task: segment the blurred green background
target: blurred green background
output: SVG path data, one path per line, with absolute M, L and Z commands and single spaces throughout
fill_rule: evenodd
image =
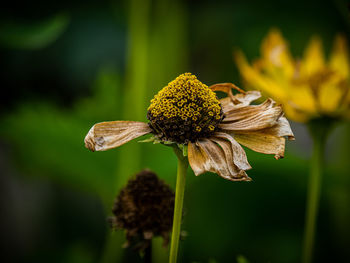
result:
M 183 72 L 191 72 L 208 85 L 220 82 L 232 82 L 240 85 L 240 78 L 232 59 L 233 47 L 240 47 L 250 59 L 258 56 L 261 41 L 271 27 L 278 27 L 289 42 L 293 55 L 300 57 L 311 35 L 317 34 L 323 39 L 325 50 L 329 53 L 334 35 L 340 31 L 350 38 L 350 21 L 347 1 L 338 0 L 330 1 L 228 1 L 131 0 L 127 1 L 61 1 L 57 3 L 36 0 L 22 3 L 15 2 L 0 10 L 1 103 L 0 108 L 0 218 L 1 246 L 3 262 L 142 262 L 132 250 L 119 248 L 124 241 L 122 232 L 111 232 L 105 219 L 111 215 L 112 203 L 118 191 L 132 174 L 147 166 L 173 187 L 175 186 L 176 158 L 169 147 L 131 142 L 116 150 L 93 153 L 84 148 L 83 138 L 95 122 L 114 120 L 130 120 L 145 121 L 149 101 L 157 91 Z M 230 182 L 210 173 L 197 177 L 189 171 L 185 197 L 185 212 L 183 228 L 187 233 L 186 240 L 180 243 L 180 262 L 236 262 L 237 257 L 244 263 L 242 255 L 250 262 L 299 262 L 302 244 L 308 165 L 312 144 L 305 127 L 301 124 L 291 123 L 297 140 L 287 143 L 286 157 L 278 162 L 274 158 L 247 150 L 248 158 L 253 168 L 248 173 L 254 182 Z M 350 162 L 350 124 L 344 122 L 334 130 L 328 141 L 315 251 L 315 262 L 350 262 Z M 167 251 L 160 248 L 160 240 L 154 240 L 154 261 L 166 263 Z

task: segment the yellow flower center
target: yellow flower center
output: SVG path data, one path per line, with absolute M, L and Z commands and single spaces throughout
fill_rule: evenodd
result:
M 150 121 L 150 126 L 155 134 L 162 140 L 186 144 L 187 143 L 203 137 L 207 137 L 216 130 L 219 123 L 221 122 L 223 115 L 220 103 L 214 92 L 210 90 L 207 86 L 199 81 L 195 76 L 190 73 L 184 73 L 171 82 L 165 87 L 152 99 L 149 107 L 147 116 Z

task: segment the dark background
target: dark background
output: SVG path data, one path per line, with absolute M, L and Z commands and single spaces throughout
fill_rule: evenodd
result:
M 320 35 L 327 55 L 330 50 L 334 36 L 340 32 L 349 37 L 350 21 L 347 1 L 225 1 L 133 0 L 129 1 L 61 1 L 56 3 L 46 1 L 12 2 L 0 10 L 0 51 L 1 79 L 0 130 L 0 237 L 3 262 L 138 262 L 140 257 L 132 251 L 119 248 L 124 241 L 122 232 L 111 232 L 106 221 L 116 194 L 130 176 L 144 167 L 150 168 L 173 187 L 175 186 L 176 158 L 169 148 L 158 145 L 141 144 L 134 141 L 115 150 L 93 153 L 84 148 L 83 140 L 88 130 L 94 123 L 107 120 L 130 120 L 145 121 L 149 101 L 156 92 L 181 73 L 190 71 L 208 85 L 220 82 L 232 82 L 240 85 L 240 78 L 232 57 L 233 48 L 240 47 L 250 59 L 259 56 L 260 43 L 271 27 L 279 28 L 289 43 L 293 56 L 300 57 L 311 36 Z M 273 157 L 255 153 L 247 149 L 248 159 L 254 169 L 248 172 L 253 182 L 230 182 L 210 173 L 197 177 L 189 171 L 185 199 L 185 212 L 183 229 L 187 231 L 187 237 L 180 245 L 180 262 L 234 262 L 240 254 L 251 262 L 299 262 L 301 253 L 308 168 L 312 143 L 303 124 L 291 123 L 297 141 L 287 143 L 285 158 L 276 162 Z M 335 128 L 328 141 L 315 250 L 315 262 L 350 262 L 350 226 L 349 123 L 342 123 Z M 160 248 L 161 240 L 154 240 L 154 262 L 166 262 L 167 250 Z

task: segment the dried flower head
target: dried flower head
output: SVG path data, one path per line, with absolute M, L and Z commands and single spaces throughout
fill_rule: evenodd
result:
M 277 101 L 282 103 L 287 116 L 292 119 L 299 122 L 307 122 L 313 119 L 324 117 L 336 119 L 350 119 L 350 63 L 348 51 L 348 46 L 345 38 L 339 35 L 335 38 L 333 50 L 328 61 L 325 60 L 322 43 L 318 37 L 313 37 L 305 50 L 304 55 L 301 59 L 294 59 L 289 51 L 287 43 L 278 30 L 274 29 L 269 32 L 261 46 L 261 58 L 254 61 L 252 67 L 247 61 L 242 52 L 238 51 L 235 55 L 236 61 L 244 80 L 249 88 L 262 90 Z
M 175 194 L 169 186 L 157 177 L 155 173 L 148 170 L 144 170 L 136 175 L 134 179 L 130 179 L 127 184 L 120 192 L 114 204 L 112 211 L 114 215 L 110 220 L 112 227 L 116 229 L 125 229 L 127 241 L 126 246 L 132 244 L 135 249 L 142 251 L 147 247 L 154 236 L 163 236 L 165 246 L 169 240 L 169 232 L 171 231 L 174 209 L 174 202 Z
M 181 148 L 188 148 L 188 159 L 192 169 L 197 176 L 205 172 L 213 172 L 228 180 L 237 181 L 249 181 L 250 179 L 245 171 L 251 168 L 246 155 L 239 143 L 250 148 L 255 151 L 267 154 L 274 154 L 276 159 L 284 157 L 285 138 L 295 139 L 287 120 L 283 115 L 282 107 L 270 99 L 259 105 L 249 105 L 253 101 L 261 97 L 258 91 L 245 92 L 230 83 L 215 84 L 209 87 L 202 83 L 193 75 L 186 72 L 171 82 L 156 95 L 149 106 L 147 116 L 150 122 L 146 123 L 130 121 L 117 121 L 97 123 L 90 130 L 85 139 L 85 146 L 93 151 L 102 151 L 117 147 L 133 139 L 149 133 L 154 135 L 153 141 L 168 144 L 177 144 Z M 213 91 L 220 91 L 226 93 L 228 97 L 219 100 Z M 234 95 L 232 89 L 238 90 L 238 94 Z

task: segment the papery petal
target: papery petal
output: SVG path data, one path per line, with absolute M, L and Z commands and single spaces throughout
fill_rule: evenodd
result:
M 335 39 L 333 49 L 330 58 L 330 62 L 329 64 L 331 69 L 332 69 L 339 74 L 340 74 L 344 77 L 349 77 L 350 75 L 350 63 L 348 49 L 348 45 L 346 40 L 344 36 L 340 35 L 337 35 Z
M 236 142 L 232 136 L 226 133 L 220 132 L 215 132 L 210 138 L 211 140 L 216 142 L 217 143 L 224 149 L 222 142 L 227 142 L 231 150 L 233 157 L 233 162 L 238 168 L 244 170 L 248 170 L 252 168 L 248 162 L 246 154 L 243 148 Z
M 228 131 L 251 131 L 258 130 L 270 127 L 276 125 L 279 118 L 283 115 L 282 107 L 279 105 L 274 106 L 274 102 L 270 99 L 269 99 L 262 104 L 256 106 L 254 105 L 240 108 L 229 112 L 227 116 L 219 126 L 222 129 Z
M 238 168 L 234 163 L 234 153 L 232 150 L 232 148 L 230 142 L 226 140 L 218 138 L 211 137 L 210 139 L 214 144 L 212 145 L 215 145 L 215 143 L 220 147 L 224 154 L 222 158 L 224 158 L 225 162 L 229 172 L 227 175 L 218 173 L 218 174 L 226 179 L 229 179 L 240 173 L 240 171 L 245 171 L 243 170 Z
M 238 88 L 238 87 L 231 83 L 219 83 L 217 84 L 216 84 L 209 86 L 209 90 L 210 89 L 213 91 L 220 91 L 226 93 L 229 97 L 235 103 L 239 103 L 239 101 L 236 101 L 234 96 L 232 92 L 232 89 L 235 89 L 239 91 L 244 93 L 244 91 Z
M 189 142 L 188 145 L 188 157 L 189 163 L 195 175 L 197 176 L 206 172 L 209 171 L 210 167 L 210 160 L 205 152 L 202 151 L 201 148 L 194 143 Z
M 235 94 L 234 96 L 237 102 L 238 100 L 239 102 L 238 104 L 234 104 L 231 99 L 232 98 L 227 97 L 220 100 L 221 105 L 224 113 L 225 113 L 228 111 L 241 107 L 248 106 L 251 102 L 256 100 L 260 98 L 261 97 L 261 93 L 258 91 L 247 91 L 247 92 Z
M 235 104 L 233 103 L 231 98 L 230 97 L 227 97 L 220 99 L 220 103 L 222 108 L 223 113 L 227 113 L 226 112 L 233 109 L 234 107 L 235 109 Z
M 268 154 L 275 154 L 275 159 L 279 159 L 284 157 L 285 143 L 285 138 L 264 133 L 265 132 L 254 132 L 250 133 L 235 133 L 233 136 L 236 141 L 245 146 L 257 152 Z
M 244 170 L 241 170 L 233 164 L 233 155 L 227 141 L 223 141 L 221 145 L 225 145 L 225 150 L 217 144 L 209 139 L 204 138 L 204 139 L 199 140 L 194 144 L 189 142 L 188 149 L 188 154 L 189 162 L 196 175 L 198 175 L 206 171 L 216 173 L 220 176 L 226 179 L 233 181 L 249 181 L 250 179 L 246 174 Z M 204 158 L 203 162 L 197 161 L 201 158 Z
M 243 93 L 239 93 L 233 96 L 239 101 L 240 101 L 240 106 L 247 106 L 252 102 L 260 98 L 261 96 L 261 95 L 260 91 L 255 91 L 256 90 L 252 91 L 247 91 Z
M 265 111 L 271 108 L 275 105 L 275 102 L 271 99 L 269 99 L 258 105 L 248 105 L 244 107 L 236 108 L 226 112 L 225 117 L 223 120 L 223 123 L 241 120 L 247 118 L 254 116 L 258 113 Z
M 318 71 L 322 70 L 325 66 L 324 56 L 323 51 L 322 43 L 320 39 L 318 37 L 314 36 L 310 41 L 305 51 L 302 63 L 301 64 L 301 74 L 305 76 L 309 76 L 313 74 Z
M 110 122 L 103 122 L 95 124 L 90 130 L 85 138 L 85 146 L 92 151 L 103 151 L 121 146 L 129 141 L 146 134 L 150 133 L 151 129 L 147 123 L 132 121 L 112 121 Z
M 261 130 L 260 133 L 267 134 L 280 137 L 287 137 L 289 141 L 290 140 L 295 140 L 295 138 L 288 121 L 285 117 L 284 118 L 283 116 L 279 118 L 276 125 L 272 127 Z

